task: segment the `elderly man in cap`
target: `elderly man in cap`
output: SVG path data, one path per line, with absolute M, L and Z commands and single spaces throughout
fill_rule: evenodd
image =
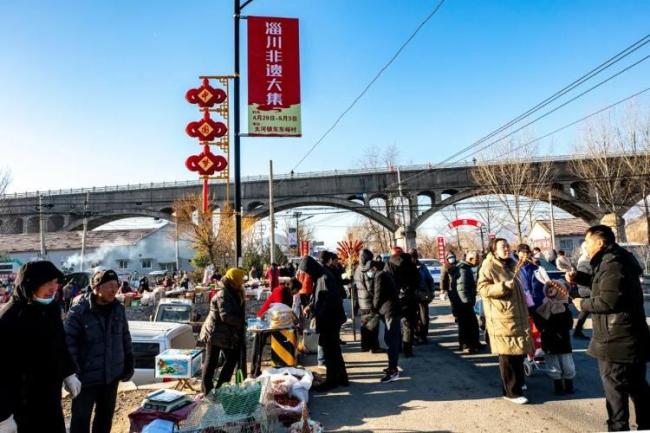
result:
M 124 307 L 115 297 L 119 286 L 118 275 L 112 270 L 103 270 L 95 273 L 91 280 L 92 291 L 77 299 L 71 309 L 65 323 L 66 340 L 68 348 L 79 369 L 79 378 L 82 384 L 82 391 L 72 402 L 72 416 L 70 428 L 71 433 L 89 432 L 91 416 L 94 407 L 95 414 L 92 424 L 92 433 L 109 433 L 111 429 L 119 381 L 127 381 L 133 376 L 134 366 L 131 339 Z

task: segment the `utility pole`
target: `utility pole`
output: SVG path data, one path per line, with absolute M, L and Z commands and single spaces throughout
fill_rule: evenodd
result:
M 549 198 L 550 213 L 551 225 L 551 241 L 552 249 L 555 250 L 556 248 L 555 228 L 554 217 L 553 202 L 552 197 L 552 193 L 550 190 L 548 194 Z
M 180 272 L 180 268 L 179 247 L 179 233 L 178 222 L 178 218 L 176 218 L 175 225 L 175 256 L 176 268 L 176 272 Z
M 270 259 L 271 263 L 275 263 L 275 221 L 274 216 L 273 193 L 273 162 L 271 159 L 269 162 L 269 209 L 270 231 L 270 240 L 271 244 L 270 249 Z
M 42 199 L 42 195 L 39 194 L 38 208 L 39 214 L 39 221 L 40 243 L 40 258 L 45 259 L 47 255 L 45 246 L 44 223 L 43 208 Z
M 86 197 L 84 203 L 83 222 L 82 237 L 81 245 L 80 264 L 80 272 L 84 272 L 84 268 L 86 241 L 87 231 L 89 211 L 88 210 L 89 204 L 90 192 L 87 192 Z

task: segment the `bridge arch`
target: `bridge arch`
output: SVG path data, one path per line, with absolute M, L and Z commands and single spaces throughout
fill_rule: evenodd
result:
M 554 190 L 552 192 L 553 205 L 574 216 L 582 219 L 591 224 L 599 221 L 603 213 L 596 208 L 588 204 L 578 202 L 574 197 L 562 191 Z M 421 214 L 412 224 L 412 228 L 416 229 L 426 221 L 431 216 L 445 208 L 461 201 L 471 198 L 484 195 L 491 195 L 487 192 L 480 189 L 470 189 L 458 192 L 435 204 L 429 209 Z M 548 199 L 541 199 L 539 200 L 548 203 Z
M 333 207 L 348 210 L 364 216 L 376 222 L 392 232 L 396 231 L 397 227 L 393 221 L 384 215 L 376 211 L 357 202 L 333 197 L 304 197 L 281 200 L 273 203 L 274 211 L 279 212 L 294 208 L 306 206 L 320 206 Z M 269 209 L 267 204 L 264 207 L 256 209 L 248 214 L 247 216 L 261 219 L 269 216 Z
M 101 212 L 101 214 L 93 217 L 88 218 L 88 229 L 91 230 L 116 220 L 135 217 L 149 217 L 161 219 L 173 222 L 173 217 L 168 213 L 146 210 L 115 211 Z M 67 231 L 80 230 L 83 225 L 83 219 L 79 218 L 70 222 L 69 224 L 62 228 L 62 231 Z

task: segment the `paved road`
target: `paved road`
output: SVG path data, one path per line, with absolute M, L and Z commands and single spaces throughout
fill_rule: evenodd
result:
M 586 342 L 574 341 L 574 357 L 578 374 L 575 380 L 577 393 L 570 397 L 556 397 L 552 391 L 552 382 L 540 371 L 527 379 L 529 405 L 518 406 L 501 399 L 497 357 L 490 354 L 467 355 L 454 350 L 457 346 L 457 331 L 447 303 L 437 300 L 431 303 L 430 312 L 433 318 L 430 326 L 432 343 L 415 347 L 416 357 L 409 359 L 400 359 L 400 366 L 403 370 L 400 380 L 389 384 L 378 383 L 386 364 L 386 356 L 360 352 L 349 331 L 343 337 L 350 342 L 343 348 L 351 383 L 350 388 L 340 388 L 328 394 L 313 394 L 311 408 L 313 418 L 322 422 L 328 431 L 339 432 L 551 432 L 582 432 L 604 431 L 606 412 L 596 361 L 585 354 Z

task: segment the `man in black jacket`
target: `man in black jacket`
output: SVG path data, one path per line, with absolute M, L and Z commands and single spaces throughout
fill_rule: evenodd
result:
M 345 386 L 349 385 L 348 377 L 340 346 L 340 327 L 345 322 L 346 318 L 341 299 L 341 292 L 342 288 L 336 276 L 326 267 L 319 264 L 316 260 L 309 256 L 304 256 L 300 263 L 299 270 L 308 274 L 315 283 L 315 288 L 310 305 L 306 308 L 306 312 L 313 314 L 316 322 L 316 330 L 319 334 L 319 345 L 323 347 L 326 369 L 326 381 L 320 386 L 313 388 L 317 391 L 328 391 L 340 385 Z
M 370 269 L 373 257 L 373 253 L 367 249 L 363 249 L 360 254 L 359 263 L 354 272 L 354 282 L 356 290 L 357 305 L 361 319 L 361 325 L 360 329 L 361 337 L 361 342 L 360 346 L 362 351 L 371 351 L 374 353 L 381 352 L 378 339 L 379 327 L 379 316 L 373 312 L 373 298 L 374 294 L 373 279 L 369 278 L 366 274 Z
M 66 342 L 71 355 L 79 369 L 79 378 L 82 384 L 82 391 L 72 402 L 72 414 L 70 433 L 86 433 L 90 431 L 90 421 L 94 406 L 95 414 L 92 424 L 92 433 L 109 433 L 111 429 L 119 381 L 127 381 L 133 376 L 134 366 L 131 339 L 124 306 L 114 298 L 119 286 L 117 274 L 111 269 L 95 272 L 91 280 L 92 292 L 78 299 L 72 307 L 65 323 Z
M 394 281 L 399 294 L 400 311 L 401 315 L 402 349 L 405 357 L 412 357 L 415 329 L 417 318 L 418 307 L 416 295 L 416 291 L 419 286 L 419 273 L 409 254 L 403 252 L 399 252 L 391 256 L 385 270 L 390 273 Z
M 458 325 L 459 345 L 470 353 L 477 353 L 482 347 L 479 341 L 479 325 L 474 310 L 474 306 L 476 302 L 477 286 L 472 269 L 478 264 L 478 253 L 475 251 L 469 251 L 466 255 L 465 259 L 460 261 L 457 267 L 458 275 L 454 291 L 450 291 L 450 300 L 456 303 L 455 307 Z
M 615 236 L 611 228 L 603 225 L 596 225 L 587 230 L 585 240 L 586 249 L 591 258 L 592 276 L 582 272 L 567 273 L 567 281 L 591 287 L 591 298 L 581 301 L 581 310 L 593 314 L 593 334 L 587 353 L 598 359 L 599 368 L 607 403 L 608 419 L 607 423 L 609 431 L 630 431 L 629 418 L 628 396 L 633 400 L 639 430 L 650 430 L 650 388 L 646 380 L 646 364 L 650 356 L 650 335 L 644 311 L 644 301 L 639 279 L 642 269 L 633 255 L 615 243 Z
M 384 265 L 383 261 L 374 261 L 370 263 L 369 269 L 366 273 L 367 277 L 372 279 L 374 288 L 373 299 L 373 310 L 381 319 L 385 326 L 384 340 L 388 348 L 388 368 L 383 371 L 387 374 L 380 381 L 383 383 L 387 383 L 397 380 L 399 376 L 398 363 L 400 343 L 400 303 L 398 297 L 398 290 L 390 273 L 384 271 Z

